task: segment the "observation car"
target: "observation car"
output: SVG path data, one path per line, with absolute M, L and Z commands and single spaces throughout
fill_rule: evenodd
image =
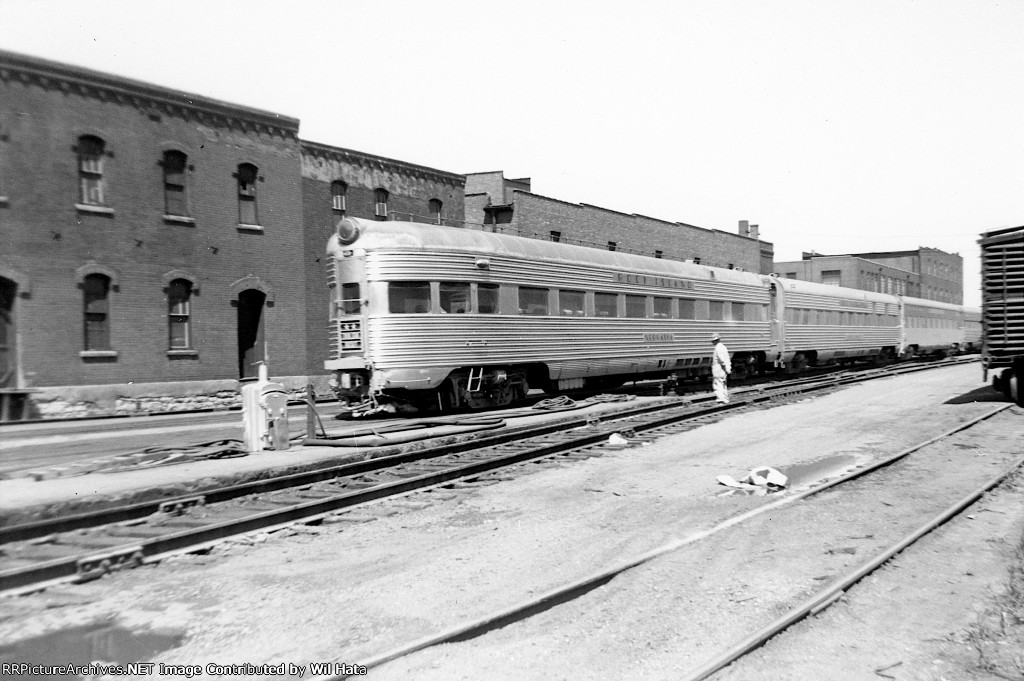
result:
M 903 351 L 900 297 L 713 267 L 476 230 L 403 222 L 383 222 L 344 218 L 327 246 L 331 345 L 324 367 L 334 373 L 335 392 L 343 402 L 447 410 L 508 405 L 534 388 L 554 393 L 586 388 L 606 388 L 642 378 L 701 376 L 710 373 L 711 335 L 718 332 L 732 355 L 734 377 L 775 368 L 797 370 L 807 365 L 896 357 Z

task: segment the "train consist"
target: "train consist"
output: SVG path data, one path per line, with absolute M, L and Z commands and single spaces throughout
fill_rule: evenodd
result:
M 982 319 L 983 337 L 982 350 L 983 376 L 986 381 L 990 371 L 994 372 L 993 385 L 1018 405 L 1024 406 L 1024 226 L 986 232 L 979 241 L 982 252 Z
M 346 217 L 329 241 L 327 266 L 331 298 L 330 322 L 331 348 L 324 367 L 334 373 L 336 394 L 345 402 L 446 410 L 507 405 L 536 387 L 552 393 L 613 386 L 637 379 L 708 374 L 712 333 L 719 333 L 732 355 L 734 375 L 862 360 L 888 360 L 915 354 L 958 352 L 970 346 L 970 322 L 960 306 L 745 272 L 480 231 L 402 222 L 377 222 Z

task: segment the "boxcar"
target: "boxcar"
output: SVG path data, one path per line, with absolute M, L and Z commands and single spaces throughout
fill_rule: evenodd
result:
M 993 384 L 1011 400 L 1024 405 L 1024 311 L 1024 226 L 991 231 L 982 235 L 980 242 L 982 253 L 982 352 L 983 376 L 986 381 L 990 371 L 994 371 Z

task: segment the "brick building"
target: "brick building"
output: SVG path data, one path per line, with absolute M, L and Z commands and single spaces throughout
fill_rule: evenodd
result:
M 891 294 L 904 295 L 954 304 L 963 304 L 963 261 L 962 256 L 931 248 L 921 247 L 913 251 L 877 252 L 840 255 L 823 255 L 815 253 L 804 253 L 801 261 L 776 262 L 777 271 L 785 277 Z
M 501 171 L 466 174 L 465 197 L 467 227 L 500 231 L 533 238 L 571 243 L 676 260 L 688 260 L 712 266 L 734 268 L 766 274 L 773 271 L 774 245 L 759 239 L 757 227 L 741 220 L 737 234 L 633 214 L 627 214 L 587 204 L 574 204 L 532 193 L 529 178 L 505 179 Z
M 254 375 L 259 361 L 267 361 L 272 377 L 293 388 L 323 377 L 328 305 L 322 260 L 328 231 L 342 212 L 370 218 L 383 208 L 427 217 L 462 217 L 462 176 L 299 140 L 297 119 L 76 67 L 0 51 L 0 394 L 28 390 L 42 415 L 160 410 L 171 404 L 190 408 L 237 400 L 238 378 Z

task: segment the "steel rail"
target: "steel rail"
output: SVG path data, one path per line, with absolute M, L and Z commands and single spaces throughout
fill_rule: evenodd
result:
M 0 571 L 0 593 L 27 589 L 44 583 L 72 579 L 91 579 L 113 570 L 159 560 L 161 556 L 210 544 L 237 535 L 303 520 L 308 521 L 336 511 L 392 496 L 439 486 L 461 479 L 471 479 L 494 470 L 530 460 L 549 457 L 593 446 L 605 440 L 618 422 L 643 416 L 648 419 L 628 424 L 635 431 L 644 432 L 786 396 L 948 365 L 944 364 L 844 377 L 804 380 L 769 390 L 761 388 L 746 391 L 737 401 L 727 405 L 698 405 L 688 400 L 675 400 L 616 412 L 614 421 L 603 421 L 604 427 L 557 442 L 542 442 L 511 453 L 374 485 L 361 489 L 245 516 L 106 548 Z M 134 505 L 60 519 L 4 528 L 3 537 L 36 538 L 76 529 L 113 524 L 150 516 L 154 513 L 200 503 L 216 503 L 237 497 L 296 487 L 341 476 L 356 475 L 441 456 L 505 445 L 528 438 L 536 438 L 586 425 L 588 420 L 582 416 L 553 424 L 520 429 L 515 432 L 386 457 L 223 488 L 202 495 Z
M 804 492 L 762 505 L 683 539 L 674 540 L 649 551 L 550 590 L 483 617 L 461 623 L 447 629 L 361 660 L 359 666 L 371 669 L 432 646 L 468 640 L 495 628 L 519 621 L 606 583 L 619 574 L 707 538 L 766 513 L 792 504 L 891 464 L 929 445 L 990 418 L 1012 406 L 1005 404 L 867 467 L 836 478 Z M 850 575 L 833 583 L 832 587 L 810 599 L 803 605 L 683 678 L 687 681 L 700 681 L 762 643 L 776 633 L 810 613 L 822 610 L 829 605 L 851 585 L 868 574 L 918 538 L 954 515 L 953 509 L 961 509 L 998 484 L 1024 463 L 1022 457 L 1001 474 L 905 539 Z M 342 674 L 313 677 L 312 681 L 340 681 L 352 676 Z

